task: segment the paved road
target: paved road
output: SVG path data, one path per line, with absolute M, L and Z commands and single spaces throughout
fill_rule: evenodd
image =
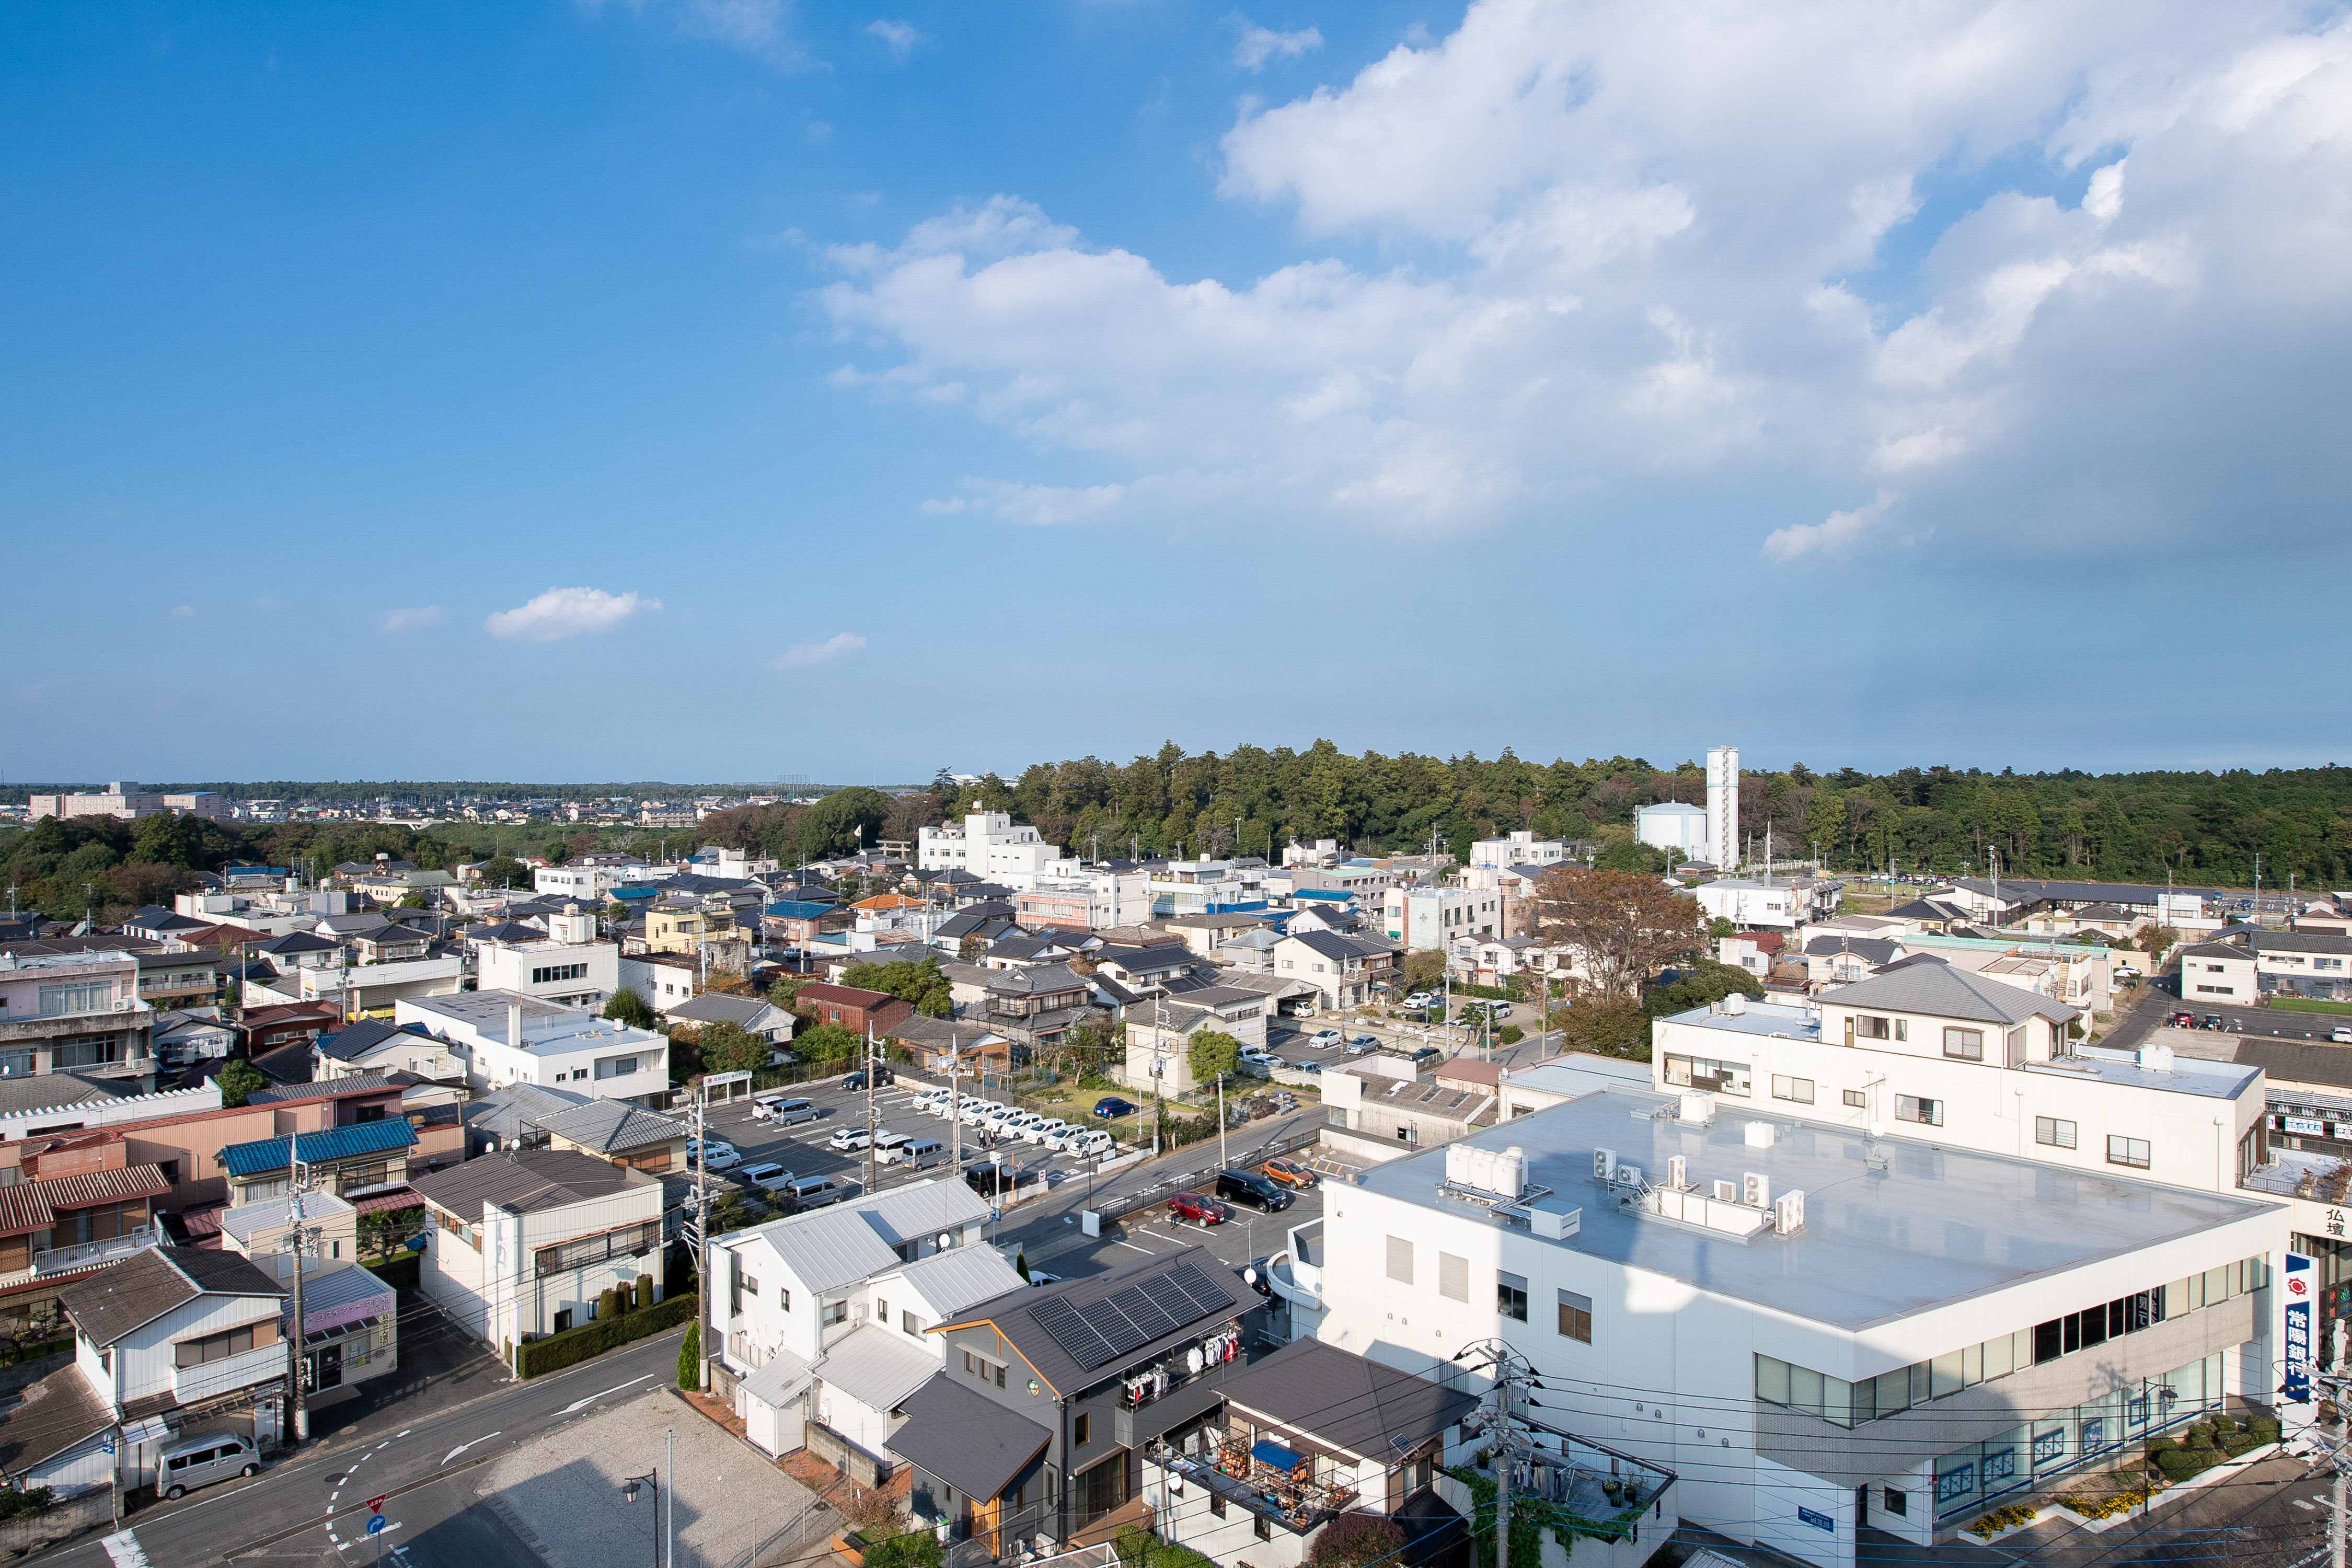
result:
M 470 1474 L 478 1465 L 539 1434 L 674 1376 L 681 1331 L 673 1331 L 560 1373 L 500 1387 L 455 1405 L 426 1397 L 402 1401 L 370 1415 L 308 1451 L 274 1462 L 261 1475 L 142 1509 L 128 1522 L 128 1532 L 155 1568 L 186 1568 L 235 1557 L 241 1563 L 371 1563 L 376 1552 L 365 1535 L 366 1499 L 390 1493 L 383 1513 L 394 1523 L 383 1542 L 404 1548 L 412 1568 L 467 1568 L 495 1563 L 536 1568 L 539 1560 L 487 1509 L 476 1504 Z M 99 1568 L 138 1557 L 120 1557 L 94 1536 L 49 1552 L 41 1562 Z

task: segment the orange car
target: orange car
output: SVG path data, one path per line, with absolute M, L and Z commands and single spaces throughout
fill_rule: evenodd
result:
M 1306 1166 L 1289 1159 L 1277 1157 L 1266 1160 L 1262 1167 L 1263 1173 L 1269 1179 L 1282 1185 L 1300 1190 L 1311 1188 L 1319 1181 L 1317 1173 Z

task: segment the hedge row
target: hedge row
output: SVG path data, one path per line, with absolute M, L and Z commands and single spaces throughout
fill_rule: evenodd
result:
M 610 1350 L 692 1320 L 698 1301 L 695 1293 L 679 1293 L 645 1310 L 600 1318 L 589 1323 L 523 1343 L 516 1352 L 517 1374 L 528 1378 L 567 1367 Z

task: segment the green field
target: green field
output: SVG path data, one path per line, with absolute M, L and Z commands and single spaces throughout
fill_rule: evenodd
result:
M 2273 996 L 2265 1004 L 2272 1009 L 2347 1016 L 2352 1016 L 2352 1004 L 2347 1004 L 2296 997 L 2283 998 Z

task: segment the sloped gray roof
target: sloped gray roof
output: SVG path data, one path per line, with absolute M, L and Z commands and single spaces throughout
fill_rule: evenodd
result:
M 2007 1026 L 2038 1016 L 2063 1022 L 2079 1016 L 2078 1010 L 2017 987 L 1945 964 L 1902 965 L 1873 978 L 1822 994 L 1825 1004 L 2000 1023 Z
M 838 1387 L 873 1409 L 886 1413 L 898 1409 L 940 1369 L 940 1363 L 897 1329 L 876 1321 L 860 1325 L 833 1342 L 814 1370 L 827 1384 Z
M 78 1368 L 69 1364 L 26 1387 L 20 1400 L 0 1413 L 0 1473 L 13 1478 L 110 1427 L 115 1421 L 111 1409 L 100 1398 Z
M 963 1182 L 929 1178 L 807 1213 L 771 1221 L 744 1234 L 757 1237 L 813 1291 L 834 1289 L 898 1267 L 898 1247 L 910 1239 L 942 1230 L 957 1230 L 987 1218 L 989 1208 Z
M 1046 1427 L 943 1373 L 936 1373 L 907 1399 L 903 1406 L 908 1418 L 885 1444 L 891 1451 L 970 1498 L 992 1500 L 1034 1461 L 1054 1436 Z
M 201 1249 L 153 1248 L 137 1254 L 59 1292 L 59 1300 L 82 1333 L 100 1349 L 106 1348 L 201 1294 L 250 1295 L 282 1298 L 289 1292 L 250 1261 L 235 1253 Z
M 589 1102 L 591 1096 L 560 1089 L 517 1083 L 486 1094 L 462 1106 L 462 1117 L 469 1133 L 506 1140 L 514 1139 L 537 1127 L 539 1117 L 561 1112 Z
M 524 1150 L 510 1157 L 504 1154 L 476 1159 L 414 1180 L 411 1186 L 420 1194 L 452 1213 L 472 1218 L 485 1203 L 516 1213 L 537 1212 L 601 1196 L 654 1179 L 638 1173 L 572 1151 Z
M 1330 1447 L 1387 1466 L 1466 1415 L 1479 1405 L 1478 1398 L 1314 1339 L 1300 1339 L 1227 1378 L 1221 1387 L 1227 1402 Z
M 134 1084 L 83 1079 L 67 1071 L 26 1077 L 0 1078 L 0 1115 L 54 1109 L 121 1098 L 138 1092 Z
M 536 1124 L 544 1131 L 598 1152 L 606 1153 L 688 1138 L 692 1134 L 686 1123 L 624 1101 L 596 1099 L 581 1105 L 541 1116 Z

